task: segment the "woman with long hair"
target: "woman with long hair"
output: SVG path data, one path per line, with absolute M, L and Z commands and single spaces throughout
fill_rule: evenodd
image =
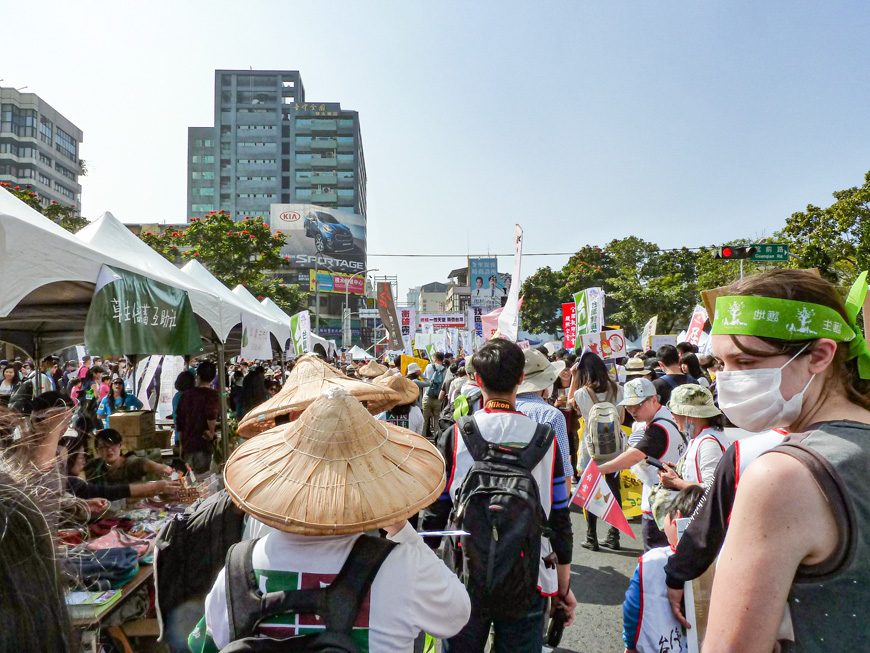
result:
M 572 389 L 575 389 L 569 400 L 569 405 L 582 416 L 585 431 L 588 424 L 590 413 L 595 404 L 606 402 L 617 406 L 623 399 L 623 389 L 611 377 L 603 360 L 594 353 L 586 352 L 580 358 L 575 367 Z M 597 552 L 600 544 L 615 550 L 620 549 L 618 528 L 610 527 L 606 539 L 599 543 L 597 536 L 597 517 L 586 510 L 587 526 L 586 541 L 580 546 Z M 579 453 L 579 470 L 584 470 L 592 458 L 587 433 L 582 433 L 580 438 Z M 605 475 L 606 481 L 614 495 L 617 505 L 621 505 L 621 492 L 618 472 Z M 620 424 L 624 419 L 624 409 L 619 406 Z
M 868 625 L 862 609 L 870 600 L 870 491 L 866 474 L 870 466 L 870 349 L 856 322 L 867 293 L 867 272 L 858 278 L 845 303 L 836 287 L 807 270 L 784 270 L 752 276 L 731 285 L 717 298 L 712 333 L 714 354 L 724 367 L 717 375 L 720 408 L 737 427 L 760 433 L 780 428 L 788 433 L 783 443 L 763 453 L 741 472 L 726 537 L 717 565 L 704 647 L 704 651 L 770 652 L 782 634 L 783 612 L 787 602 L 796 650 L 859 650 L 868 640 Z
M 249 369 L 248 373 L 244 378 L 236 412 L 237 416 L 240 420 L 245 415 L 270 397 L 269 393 L 265 385 L 265 381 L 264 368 L 257 366 Z
M 710 387 L 710 381 L 706 376 L 702 368 L 699 360 L 696 354 L 692 353 L 684 353 L 680 359 L 680 366 L 683 373 L 696 379 L 699 385 L 706 388 Z
M 107 419 L 113 412 L 137 410 L 141 409 L 143 406 L 142 402 L 132 395 L 127 393 L 123 381 L 119 378 L 112 381 L 110 394 L 102 399 L 97 410 L 97 415 L 102 418 Z
M 10 397 L 20 382 L 15 368 L 9 365 L 3 367 L 2 372 L 0 372 L 0 405 L 8 405 Z

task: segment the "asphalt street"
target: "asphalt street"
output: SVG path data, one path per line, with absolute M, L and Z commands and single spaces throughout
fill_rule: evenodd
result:
M 600 552 L 591 552 L 580 545 L 585 541 L 586 523 L 581 511 L 576 513 L 572 511 L 574 538 L 574 548 L 572 568 L 572 589 L 578 601 L 574 624 L 565 630 L 560 647 L 554 650 L 558 653 L 621 653 L 624 649 L 621 637 L 622 629 L 622 604 L 625 592 L 642 551 L 640 518 L 629 521 L 637 540 L 621 535 L 622 550 L 615 552 L 601 546 Z M 598 528 L 599 540 L 607 533 L 607 525 L 599 521 Z

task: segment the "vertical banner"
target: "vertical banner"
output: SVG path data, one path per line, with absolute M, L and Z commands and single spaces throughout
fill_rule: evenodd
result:
M 401 324 L 396 309 L 390 282 L 378 282 L 378 288 L 377 305 L 382 324 L 387 331 L 389 342 L 389 349 L 393 351 L 399 350 L 404 347 L 404 342 L 402 336 Z
M 514 244 L 514 263 L 511 288 L 503 309 L 498 319 L 498 327 L 502 337 L 512 341 L 516 342 L 518 334 L 519 294 L 523 237 L 523 231 L 520 225 L 516 224 L 513 236 Z
M 144 410 L 151 410 L 148 391 L 163 357 L 160 355 L 152 355 L 146 358 L 147 362 L 141 381 L 137 387 L 137 398 L 142 402 Z
M 708 318 L 706 310 L 703 306 L 699 305 L 695 308 L 687 330 L 686 341 L 696 346 L 699 346 L 704 326 Z
M 306 310 L 291 316 L 290 324 L 291 330 L 291 341 L 293 345 L 295 356 L 300 356 L 305 353 L 311 351 L 311 335 L 310 312 Z
M 573 350 L 575 346 L 576 328 L 576 303 L 564 303 L 562 307 L 563 333 L 563 345 L 565 349 Z
M 460 355 L 459 354 L 460 349 L 459 334 L 459 328 L 447 328 L 448 340 L 448 350 L 456 356 Z
M 471 354 L 473 349 L 473 334 L 469 331 L 460 331 L 460 355 L 463 355 L 467 356 Z
M 156 409 L 158 419 L 165 419 L 173 413 L 172 404 L 172 399 L 176 391 L 174 386 L 177 376 L 186 369 L 183 356 L 165 356 L 162 364 L 161 371 L 158 403 Z
M 598 332 L 602 330 L 604 319 L 604 307 L 605 293 L 601 287 L 593 287 L 574 294 L 576 330 L 575 337 Z
M 653 316 L 645 325 L 642 334 L 641 348 L 646 352 L 650 350 L 652 345 L 651 343 L 652 337 L 656 334 L 657 316 Z
M 470 305 L 474 307 L 483 308 L 485 312 L 489 312 L 504 305 L 504 299 L 506 295 L 504 279 L 497 271 L 498 264 L 497 257 L 489 258 L 472 258 L 468 259 L 470 287 Z
M 413 355 L 412 343 L 416 334 L 416 307 L 403 307 L 399 309 L 402 335 L 404 346 L 404 353 L 408 355 Z
M 257 360 L 268 360 L 272 358 L 272 354 L 270 338 L 268 327 L 266 321 L 254 316 L 250 316 L 246 314 L 242 314 L 242 334 L 240 355 L 242 359 L 250 361 Z
M 485 311 L 480 307 L 469 307 L 468 310 L 467 327 L 470 334 L 475 335 L 479 337 L 483 337 L 483 332 L 481 320 L 481 316 Z

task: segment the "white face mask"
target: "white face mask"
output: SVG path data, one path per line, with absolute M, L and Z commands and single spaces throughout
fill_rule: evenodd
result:
M 801 412 L 803 396 L 816 375 L 814 373 L 804 388 L 789 400 L 785 400 L 781 393 L 782 370 L 806 349 L 806 346 L 780 368 L 768 368 L 718 372 L 716 380 L 718 389 L 719 407 L 736 426 L 751 432 L 762 432 L 775 428 L 788 426 L 795 422 Z

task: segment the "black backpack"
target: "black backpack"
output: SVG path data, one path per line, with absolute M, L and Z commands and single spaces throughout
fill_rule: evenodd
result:
M 388 540 L 363 534 L 355 543 L 348 557 L 333 583 L 326 588 L 260 593 L 252 562 L 253 550 L 257 540 L 249 540 L 233 546 L 227 555 L 226 568 L 226 588 L 231 642 L 221 653 L 279 653 L 289 652 L 344 653 L 358 653 L 358 648 L 351 635 L 358 612 L 381 565 L 396 543 Z M 288 613 L 318 615 L 325 624 L 325 629 L 315 633 L 300 634 L 284 639 L 254 636 L 259 624 L 270 617 Z
M 227 553 L 231 546 L 241 541 L 243 535 L 245 513 L 234 505 L 225 489 L 191 506 L 188 513 L 177 516 L 160 530 L 156 540 L 154 565 L 156 589 L 156 608 L 162 624 L 166 622 L 166 617 L 175 607 L 194 597 L 204 600 L 224 565 Z
M 458 419 L 456 427 L 474 461 L 455 497 L 450 528 L 468 531 L 470 536 L 449 537 L 447 562 L 467 587 L 473 606 L 485 617 L 497 619 L 517 619 L 526 615 L 539 592 L 537 588 L 541 553 L 541 537 L 551 535 L 546 525 L 547 517 L 541 504 L 539 487 L 531 472 L 551 448 L 556 433 L 549 426 L 537 423 L 533 439 L 523 449 L 487 442 L 480 433 L 472 416 Z

